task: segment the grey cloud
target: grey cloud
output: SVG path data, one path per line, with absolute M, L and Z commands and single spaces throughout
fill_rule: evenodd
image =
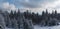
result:
M 41 4 L 47 3 L 51 3 L 57 0 L 29 0 L 29 2 L 25 2 L 24 0 L 15 0 L 15 4 L 23 7 L 34 8 L 38 8 L 42 7 Z
M 43 9 L 47 4 L 48 3 L 52 3 L 57 0 L 30 0 L 27 2 L 24 0 L 13 0 L 11 4 L 14 4 L 17 8 L 20 7 L 29 8 L 42 8 Z M 39 13 L 41 10 L 39 11 L 38 9 Z M 49 4 L 48 6 L 50 6 Z M 9 1 L 9 3 L 10 3 L 10 2 Z M 46 5 L 45 6 L 45 4 L 46 4 Z M 43 7 L 43 5 L 44 5 L 44 6 Z M 33 10 L 34 9 L 32 9 L 32 10 Z
M 38 8 L 42 7 L 41 4 L 47 3 L 51 3 L 57 0 L 28 0 L 28 2 L 27 2 L 24 0 L 11 0 L 14 5 L 17 7 L 22 7 L 33 8 Z M 11 1 L 9 0 L 0 0 L 0 1 L 5 2 L 3 1 L 7 2 L 6 1 Z M 8 2 L 10 3 L 12 2 Z

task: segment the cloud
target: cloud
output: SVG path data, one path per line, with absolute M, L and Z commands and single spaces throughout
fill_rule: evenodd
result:
M 52 3 L 57 0 L 17 0 L 15 1 L 16 3 L 14 4 L 18 5 L 22 5 L 24 7 L 32 8 L 36 8 L 43 7 L 41 5 L 43 4 Z M 28 2 L 27 3 L 27 1 L 28 1 Z
M 43 4 L 43 7 L 48 8 L 54 8 L 58 6 L 60 2 L 60 0 L 56 0 L 58 1 L 55 1 L 51 3 L 47 3 Z
M 33 12 L 39 12 L 39 13 L 46 10 L 47 8 L 49 12 L 52 12 L 52 10 L 56 9 L 54 10 L 59 9 L 60 9 L 60 0 L 2 0 L 4 1 L 1 6 L 3 5 L 4 10 L 5 9 L 6 9 L 10 10 L 8 9 L 13 10 L 17 10 L 17 8 L 20 8 L 21 11 L 30 10 Z M 21 10 L 21 8 L 22 8 L 22 9 Z M 57 11 L 58 11 L 59 10 L 57 10 Z
M 27 9 L 24 9 L 25 8 L 28 8 L 28 10 L 31 10 L 33 12 L 39 12 L 39 13 L 46 10 L 47 8 L 48 10 L 51 14 L 52 10 L 56 9 L 55 10 L 60 7 L 59 4 L 60 4 L 60 0 L 25 0 L 27 1 L 23 0 L 16 0 L 15 3 L 17 5 L 21 7 L 22 5 L 23 9 L 25 10 Z
M 13 10 L 13 11 L 17 10 L 16 6 L 13 4 L 8 3 L 10 2 L 5 2 L 3 3 L 2 3 L 0 7 L 3 9 L 8 10 L 8 11 Z
M 17 9 L 15 5 L 13 4 L 9 4 L 8 2 L 4 2 L 6 3 L 3 3 L 3 8 L 5 9 L 12 10 L 16 10 Z

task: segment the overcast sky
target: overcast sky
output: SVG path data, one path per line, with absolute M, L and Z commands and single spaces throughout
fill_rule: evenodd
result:
M 18 8 L 22 10 L 20 11 L 30 10 L 32 12 L 36 12 L 34 13 L 38 12 L 41 13 L 41 12 L 46 10 L 47 8 L 48 10 L 48 12 L 52 12 L 52 10 L 57 10 L 59 14 L 60 10 L 60 0 L 0 0 L 0 8 L 2 8 L 8 10 L 17 10 Z

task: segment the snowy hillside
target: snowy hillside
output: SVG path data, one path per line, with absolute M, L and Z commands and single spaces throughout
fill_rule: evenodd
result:
M 44 27 L 40 27 L 39 25 L 34 25 L 34 29 L 60 29 L 60 25 L 56 26 L 46 27 L 48 26 Z M 12 28 L 4 28 L 7 29 L 14 29 Z
M 60 29 L 60 25 L 56 26 L 46 27 L 48 26 L 44 27 L 40 27 L 39 25 L 34 25 L 34 29 Z

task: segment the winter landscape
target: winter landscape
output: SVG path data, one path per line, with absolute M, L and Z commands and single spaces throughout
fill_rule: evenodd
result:
M 0 29 L 60 29 L 60 0 L 0 0 Z
M 56 9 L 54 12 L 50 13 L 48 13 L 47 8 L 46 11 L 42 11 L 42 15 L 39 15 L 37 12 L 36 15 L 33 11 L 32 13 L 27 10 L 27 11 L 22 13 L 22 12 L 19 11 L 21 10 L 16 11 L 12 11 L 11 9 L 11 12 L 5 11 L 0 10 L 0 28 L 3 29 L 59 29 L 60 27 L 60 13 L 57 13 Z

